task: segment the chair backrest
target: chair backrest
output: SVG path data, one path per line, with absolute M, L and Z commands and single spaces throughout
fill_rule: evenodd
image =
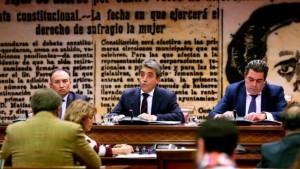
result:
M 196 161 L 196 154 L 197 150 L 195 149 L 184 149 L 182 150 L 158 149 L 156 150 L 157 158 L 157 168 L 160 169 L 194 169 L 196 168 L 196 164 L 195 159 Z

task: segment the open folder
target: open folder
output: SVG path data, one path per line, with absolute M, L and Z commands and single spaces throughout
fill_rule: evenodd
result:
M 233 110 L 233 112 L 234 118 L 229 118 L 229 120 L 234 121 L 237 126 L 241 126 L 258 125 L 281 125 L 281 122 L 273 120 L 267 120 L 267 119 L 259 121 L 252 121 L 243 117 L 238 117 L 237 114 L 236 110 Z
M 146 119 L 138 117 L 134 117 L 126 116 L 118 120 L 118 124 L 121 125 L 148 125 L 149 123 Z
M 229 118 L 229 120 L 233 121 L 238 126 L 243 126 L 258 125 L 281 125 L 281 122 L 277 121 L 267 120 L 267 119 L 260 121 L 254 121 L 256 122 L 247 119 L 243 117 L 237 117 L 235 118 Z
M 118 124 L 123 125 L 178 125 L 182 123 L 179 121 L 153 121 L 149 122 L 145 119 L 138 117 L 134 117 L 126 116 L 122 118 L 118 121 Z

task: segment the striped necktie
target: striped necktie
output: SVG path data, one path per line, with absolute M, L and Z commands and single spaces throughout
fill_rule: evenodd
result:
M 150 95 L 146 93 L 141 94 L 143 95 L 143 97 L 141 109 L 141 113 L 148 113 L 148 108 L 147 97 Z

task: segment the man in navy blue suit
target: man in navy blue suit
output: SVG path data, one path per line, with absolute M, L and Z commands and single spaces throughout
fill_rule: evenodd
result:
M 131 116 L 130 111 L 132 111 L 134 116 L 141 117 L 149 121 L 179 121 L 184 122 L 184 117 L 182 112 L 177 102 L 177 98 L 176 94 L 172 91 L 157 86 L 160 81 L 161 74 L 161 69 L 159 64 L 154 60 L 145 60 L 141 65 L 139 71 L 140 75 L 139 79 L 140 87 L 124 90 L 118 104 L 116 106 L 111 113 L 120 116 L 118 117 L 127 116 Z M 146 108 L 141 113 L 141 109 L 143 109 L 143 103 L 144 93 L 148 94 L 147 95 L 146 100 Z
M 266 80 L 268 72 L 268 67 L 264 61 L 260 60 L 253 60 L 248 63 L 245 69 L 245 79 L 239 82 L 234 83 L 228 86 L 226 90 L 225 94 L 222 98 L 214 108 L 209 114 L 209 118 L 234 118 L 234 109 L 239 117 L 244 117 L 252 121 L 260 121 L 265 119 L 272 120 L 280 120 L 280 115 L 283 110 L 287 105 L 287 103 L 284 97 L 284 91 L 282 87 L 277 85 L 269 84 Z M 248 112 L 253 95 L 255 100 L 255 108 L 249 112 Z
M 66 108 L 75 100 L 79 99 L 83 100 L 88 101 L 88 100 L 87 96 L 81 95 L 71 91 L 70 92 L 71 88 L 72 81 L 71 83 L 70 73 L 66 70 L 60 69 L 56 69 L 52 71 L 50 75 L 50 83 L 49 81 L 50 88 L 54 89 L 62 98 L 62 106 L 60 114 L 60 118 L 64 120 L 64 116 Z

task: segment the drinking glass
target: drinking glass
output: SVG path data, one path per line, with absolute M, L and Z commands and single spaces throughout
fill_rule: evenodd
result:
M 114 121 L 113 120 L 114 116 L 112 114 L 108 113 L 109 114 L 104 115 L 103 122 L 104 125 L 114 125 Z
M 187 121 L 188 125 L 193 126 L 199 125 L 197 123 L 197 116 L 194 114 L 189 114 L 188 117 Z

